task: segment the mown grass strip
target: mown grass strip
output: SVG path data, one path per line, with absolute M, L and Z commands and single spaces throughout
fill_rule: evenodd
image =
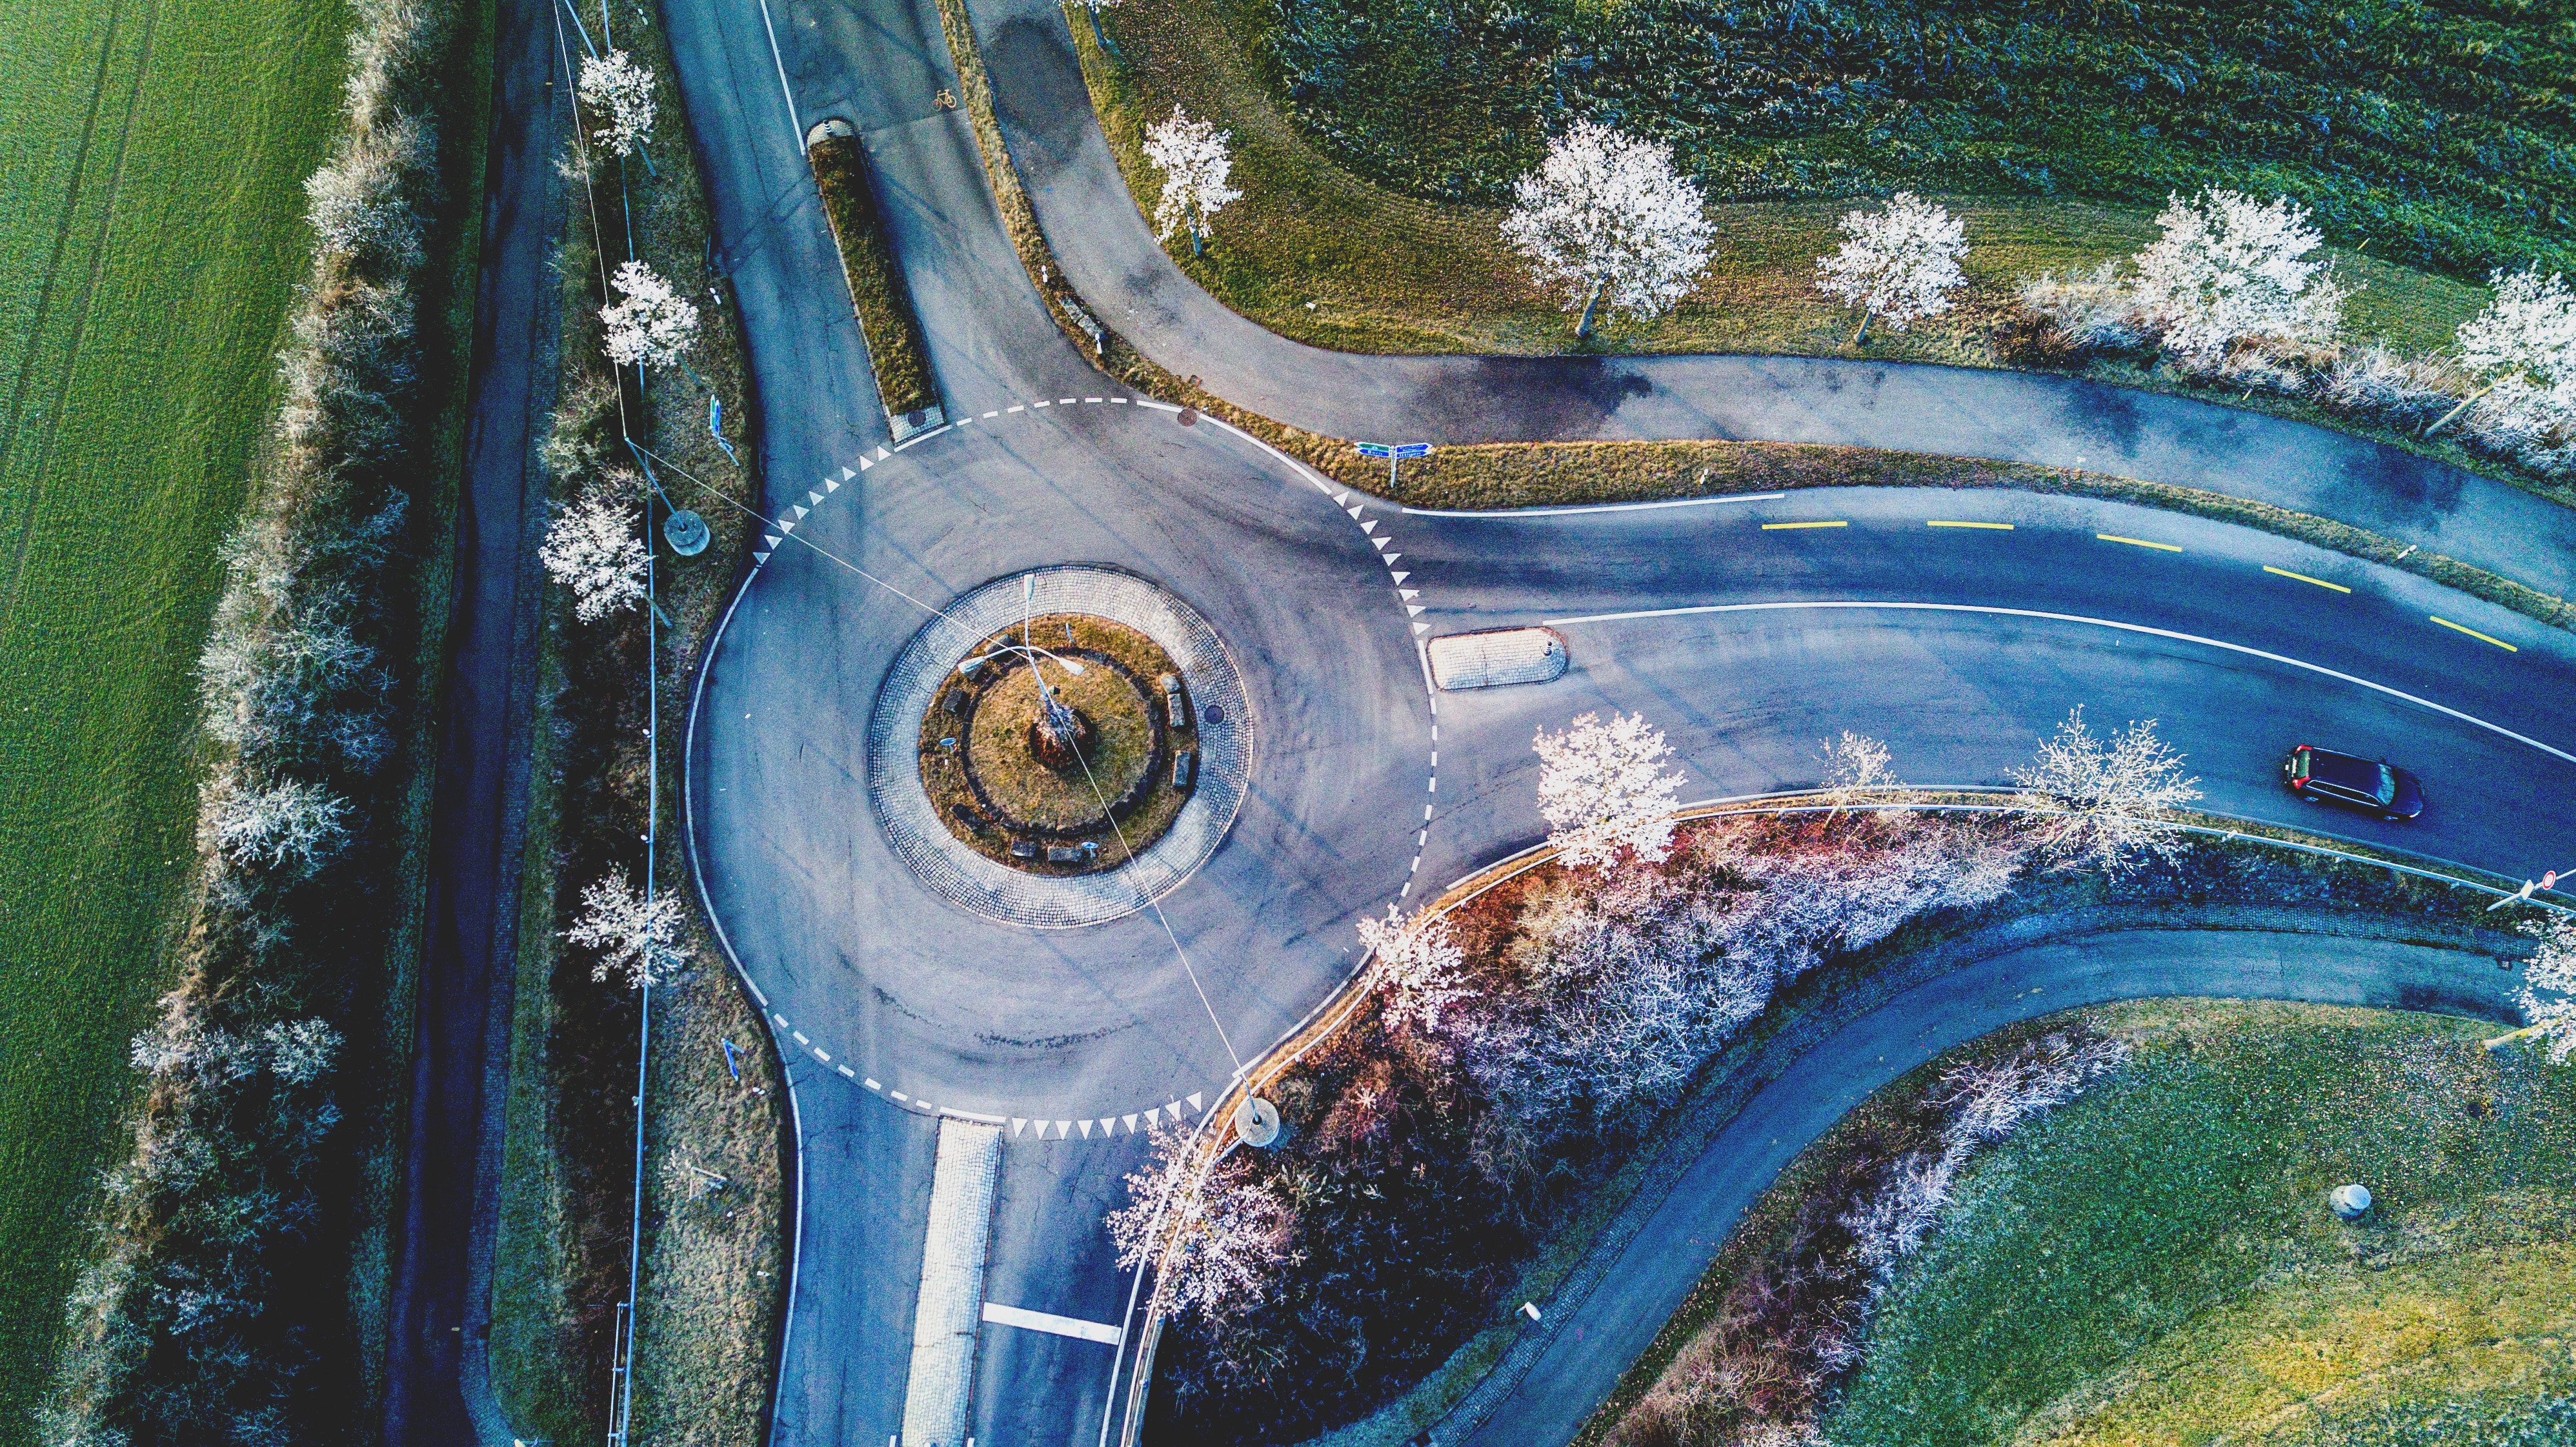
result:
M 809 156 L 835 238 L 884 409 L 892 417 L 904 418 L 940 405 L 926 346 L 905 280 L 894 258 L 869 185 L 864 154 L 856 137 L 826 137 L 809 148 Z

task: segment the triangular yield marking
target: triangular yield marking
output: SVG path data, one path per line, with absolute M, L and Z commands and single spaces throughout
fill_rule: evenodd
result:
M 1091 1133 L 1093 1122 L 1087 1118 L 1079 1122 L 1082 1135 L 1087 1141 Z
M 1362 515 L 1363 508 L 1359 506 L 1354 506 L 1347 509 L 1348 513 L 1356 520 Z
M 826 493 L 836 492 L 840 482 L 828 478 L 824 480 L 824 489 Z
M 803 505 L 791 504 L 791 508 L 800 522 L 810 513 L 810 509 Z
M 1194 1092 L 1185 1097 L 1194 1112 L 1201 1112 L 1205 1109 L 1202 1099 L 1202 1093 Z
M 1392 541 L 1391 537 L 1372 537 L 1373 545 L 1378 549 L 1382 550 L 1389 546 Z
M 1419 596 L 1419 590 L 1404 589 L 1400 587 L 1399 591 L 1402 598 L 1409 601 Z
M 1416 617 L 1426 609 L 1424 605 L 1414 604 L 1407 604 L 1406 607 L 1409 617 Z
M 863 472 L 874 465 L 874 460 L 864 455 L 860 459 L 860 470 Z
M 1337 504 L 1344 505 L 1348 504 L 1349 493 L 1346 489 L 1336 497 Z
M 856 475 L 846 465 L 841 471 L 840 475 L 841 479 L 845 481 L 850 479 Z
M 823 500 L 822 493 L 809 489 L 809 503 L 814 506 L 819 506 Z
M 1382 556 L 1382 561 L 1391 564 L 1402 557 L 1402 553 L 1387 553 Z M 1395 575 L 1399 580 L 1408 574 L 1399 573 Z
M 1430 626 L 1417 622 L 1413 624 L 1413 630 L 1416 636 L 1427 634 Z
M 770 554 L 766 552 L 759 552 L 754 555 L 756 565 L 763 564 L 769 559 Z
M 795 519 L 784 518 L 776 520 L 776 525 L 782 534 L 791 534 L 797 523 Z
M 779 536 L 764 534 L 765 540 L 771 549 L 775 549 L 781 544 L 782 540 Z
M 1410 576 L 1409 571 L 1391 571 L 1393 581 L 1400 585 L 1404 583 Z
M 1374 534 L 1376 523 L 1374 519 L 1365 520 L 1361 523 L 1364 533 Z
M 1169 1102 L 1164 1108 L 1176 1123 L 1182 1118 L 1182 1110 L 1179 1102 Z
M 1127 1130 L 1131 1133 L 1135 1131 L 1138 1115 L 1131 1113 L 1121 1117 Z
M 1113 1118 L 1101 1118 L 1099 1122 L 1104 1136 L 1111 1136 L 1115 1134 L 1115 1122 Z
M 1058 1139 L 1063 1139 L 1069 1136 L 1073 1122 L 1066 1120 L 1059 1120 L 1054 1123 L 1058 1133 Z
M 1010 1121 L 1013 1137 L 1016 1138 L 1021 1134 L 1027 1123 L 1026 1118 L 1012 1118 Z
M 877 452 L 877 460 L 881 461 L 890 459 L 891 453 L 885 446 L 881 445 Z
M 1161 1107 L 1153 1107 L 1143 1113 L 1149 1127 L 1158 1125 L 1161 1112 Z

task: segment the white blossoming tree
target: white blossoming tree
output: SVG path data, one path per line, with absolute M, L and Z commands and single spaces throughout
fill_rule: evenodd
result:
M 2037 843 L 2057 858 L 2059 868 L 2091 867 L 2116 877 L 2148 857 L 2169 860 L 2180 854 L 2182 843 L 2173 832 L 2159 827 L 2160 816 L 2201 797 L 2196 778 L 2183 774 L 2184 759 L 2157 736 L 2155 720 L 2135 721 L 2108 737 L 2097 737 L 2085 723 L 2080 705 L 2040 747 L 2031 765 L 2013 774 L 2022 791 L 2015 802 L 2034 817 Z
M 2440 432 L 2480 399 L 2502 387 L 2532 394 L 2566 413 L 2576 416 L 2576 298 L 2560 273 L 2541 281 L 2535 265 L 2518 272 L 2495 271 L 2491 279 L 2496 293 L 2487 308 L 2459 328 L 2457 342 L 2460 364 L 2484 384 L 2426 429 L 2426 437 Z
M 1145 1166 L 1126 1176 L 1129 1204 L 1109 1213 L 1105 1220 L 1123 1270 L 1158 1261 L 1157 1292 L 1176 1309 L 1217 1321 L 1257 1301 L 1275 1270 L 1298 1259 L 1290 1250 L 1291 1217 L 1284 1203 L 1239 1160 L 1204 1164 L 1189 1130 L 1158 1126 L 1150 1129 L 1152 1156 Z
M 1836 255 L 1818 258 L 1818 288 L 1863 313 L 1851 345 L 1860 346 L 1872 318 L 1884 318 L 1891 328 L 1904 332 L 1913 321 L 1945 313 L 1952 306 L 1949 293 L 1965 283 L 1959 260 L 1967 252 L 1963 222 L 1936 203 L 1926 202 L 1909 192 L 1897 192 L 1881 211 L 1853 210 L 1841 219 L 1840 228 L 1847 238 Z
M 1606 306 L 1611 313 L 1646 320 L 1670 310 L 1689 291 L 1709 258 L 1712 235 L 1699 189 L 1674 169 L 1669 146 L 1627 137 L 1607 126 L 1588 121 L 1576 124 L 1554 142 L 1539 166 L 1517 182 L 1515 204 L 1501 226 L 1503 238 L 1527 259 L 1541 284 L 1560 293 L 1567 308 L 1581 307 L 1577 339 L 1589 336 L 1597 311 Z
M 620 49 L 601 56 L 585 56 L 581 62 L 576 87 L 579 100 L 604 122 L 591 134 L 594 141 L 620 157 L 632 155 L 648 138 L 655 120 L 655 75 Z
M 1363 944 L 1378 960 L 1379 978 L 1389 997 L 1387 1013 L 1396 1023 L 1418 1022 L 1428 1029 L 1439 1029 L 1442 1009 L 1474 993 L 1465 980 L 1465 957 L 1444 920 L 1421 918 L 1406 922 L 1392 903 L 1384 920 L 1363 919 L 1357 927 Z
M 1640 715 L 1613 714 L 1607 723 L 1587 712 L 1562 733 L 1538 732 L 1533 745 L 1540 757 L 1539 807 L 1552 830 L 1548 840 L 1566 864 L 1605 867 L 1629 852 L 1643 862 L 1659 862 L 1669 854 L 1674 831 L 1673 812 L 1683 775 L 1663 771 L 1673 752 L 1661 731 L 1650 730 Z
M 1889 750 L 1880 741 L 1846 730 L 1836 739 L 1827 741 L 1820 752 L 1825 766 L 1821 792 L 1826 796 L 1836 814 L 1857 804 L 1872 791 L 1900 787 L 1891 766 Z
M 2167 350 L 2202 366 L 2218 362 L 2236 343 L 2248 341 L 2323 342 L 2334 336 L 2348 291 L 2333 279 L 2330 264 L 2309 257 L 2323 243 L 2306 210 L 2281 197 L 2265 204 L 2232 190 L 2212 188 L 2189 200 L 2174 195 L 2157 219 L 2164 235 L 2139 253 L 2132 295 L 2140 317 L 2159 328 Z
M 2523 929 L 2539 941 L 2541 946 L 2525 966 L 2525 984 L 2516 997 L 2531 1031 L 2550 1042 L 2552 1062 L 2564 1063 L 2576 1050 L 2576 921 L 2561 915 L 2548 923 L 2527 923 Z
M 591 623 L 635 607 L 646 600 L 651 553 L 640 532 L 639 512 L 620 496 L 639 481 L 633 472 L 610 470 L 603 483 L 585 489 L 560 507 L 540 548 L 540 561 L 550 577 L 573 591 L 576 617 Z
M 644 261 L 631 260 L 620 265 L 611 280 L 621 299 L 601 309 L 605 350 L 612 363 L 619 366 L 686 366 L 686 355 L 697 339 L 701 317 L 695 304 L 680 295 Z
M 593 980 L 605 981 L 616 975 L 633 988 L 666 983 L 687 959 L 677 944 L 682 911 L 678 897 L 666 893 L 647 900 L 621 875 L 608 875 L 594 881 L 582 891 L 580 912 L 563 937 L 572 944 L 597 952 Z
M 263 789 L 232 789 L 223 795 L 211 821 L 216 843 L 231 859 L 268 868 L 308 872 L 346 843 L 348 804 L 316 783 L 289 781 Z
M 1187 230 L 1194 255 L 1203 254 L 1205 235 L 1213 215 L 1242 194 L 1228 184 L 1232 161 L 1228 147 L 1232 134 L 1189 116 L 1177 104 L 1169 119 L 1149 126 L 1143 145 L 1144 154 L 1162 172 L 1165 179 L 1154 217 L 1159 238 L 1169 240 L 1176 232 Z

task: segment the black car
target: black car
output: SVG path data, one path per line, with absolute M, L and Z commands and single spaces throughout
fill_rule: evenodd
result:
M 2330 802 L 2377 814 L 2389 821 L 2412 820 L 2423 811 L 2424 797 L 2418 780 L 2412 774 L 2383 760 L 2372 760 L 2302 743 L 2284 762 L 2281 773 L 2288 786 L 2308 802 Z

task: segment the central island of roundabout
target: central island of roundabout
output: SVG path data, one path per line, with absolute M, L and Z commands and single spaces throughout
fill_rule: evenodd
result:
M 946 607 L 908 642 L 886 675 L 871 715 L 867 768 L 871 799 L 900 859 L 950 903 L 1011 925 L 1062 929 L 1103 923 L 1144 908 L 1194 873 L 1217 850 L 1240 808 L 1249 778 L 1254 720 L 1244 683 L 1214 630 L 1187 604 L 1146 580 L 1102 566 L 1044 568 L 986 583 Z

